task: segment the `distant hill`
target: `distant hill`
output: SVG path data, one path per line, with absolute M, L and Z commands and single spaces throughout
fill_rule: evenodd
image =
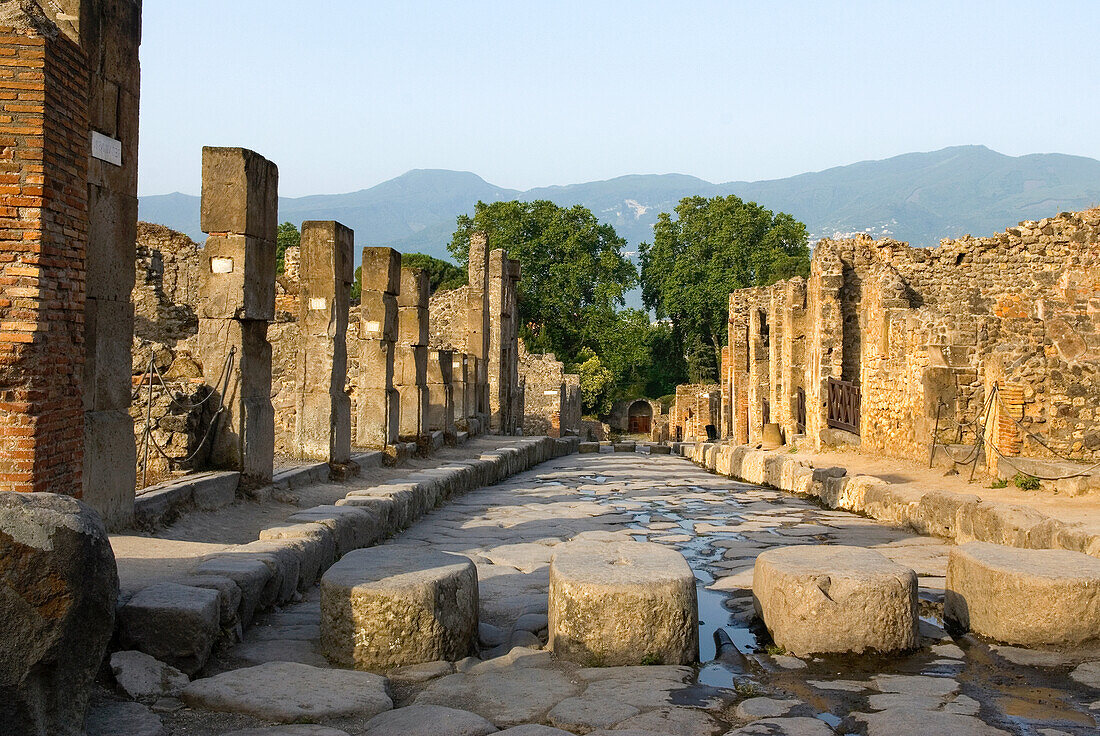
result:
M 886 235 L 918 245 L 934 245 L 943 237 L 992 234 L 1021 221 L 1100 205 L 1100 160 L 1057 154 L 1036 154 L 1017 157 L 1004 156 L 983 146 L 960 146 L 927 153 L 910 153 L 878 161 L 868 161 L 778 180 L 716 184 L 686 175 L 630 175 L 609 180 L 520 191 L 493 186 L 473 173 L 442 170 L 415 170 L 371 188 L 345 194 L 281 198 L 279 220 L 337 219 L 355 230 L 357 246 L 387 245 L 405 252 L 420 251 L 443 259 L 458 215 L 472 212 L 476 201 L 548 199 L 562 205 L 583 204 L 630 242 L 632 250 L 649 239 L 658 213 L 672 210 L 683 196 L 734 194 L 774 210 L 787 212 L 806 223 L 813 238 L 858 232 Z M 139 218 L 180 230 L 200 240 L 198 197 L 176 193 L 139 198 Z

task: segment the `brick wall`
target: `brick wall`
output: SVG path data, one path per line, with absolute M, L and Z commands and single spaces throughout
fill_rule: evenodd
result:
M 2 27 L 0 35 L 0 327 L 0 491 L 46 491 L 81 496 L 83 433 L 82 393 L 84 304 L 85 300 L 84 264 L 87 230 L 88 115 L 86 93 L 88 74 L 83 52 L 62 33 L 46 38 L 34 30 Z

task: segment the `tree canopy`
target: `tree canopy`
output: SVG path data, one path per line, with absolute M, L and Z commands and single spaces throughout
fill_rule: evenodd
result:
M 291 222 L 287 221 L 278 225 L 276 237 L 276 259 L 277 273 L 280 274 L 284 273 L 284 257 L 286 248 L 291 246 L 296 247 L 300 245 L 300 233 L 298 227 Z
M 625 292 L 637 284 L 637 274 L 633 265 L 621 252 L 627 241 L 617 235 L 613 227 L 600 223 L 590 210 L 580 205 L 565 208 L 548 201 L 477 203 L 473 217 L 464 214 L 457 219 L 457 229 L 448 248 L 460 263 L 467 264 L 470 233 L 478 231 L 486 232 L 489 250 L 500 248 L 521 264 L 522 275 L 517 294 L 521 334 L 531 352 L 552 352 L 567 363 L 578 356 L 583 348 L 598 349 L 609 322 L 614 320 L 615 309 L 623 305 Z
M 805 226 L 786 213 L 774 213 L 756 204 L 732 196 L 706 198 L 699 196 L 683 198 L 676 208 L 676 220 L 668 213 L 661 213 L 654 227 L 653 244 L 643 243 L 640 248 L 643 303 L 661 319 L 668 319 L 680 343 L 690 381 L 715 381 L 727 330 L 729 293 L 735 289 L 766 285 L 797 275 L 809 275 L 809 251 Z

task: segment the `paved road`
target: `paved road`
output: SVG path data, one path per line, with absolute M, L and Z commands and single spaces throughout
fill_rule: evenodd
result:
M 609 729 L 671 734 L 870 734 L 1093 734 L 1100 714 L 1100 690 L 1072 680 L 1069 674 L 1081 663 L 1100 659 L 1100 652 L 1043 653 L 993 646 L 972 637 L 950 638 L 939 626 L 948 545 L 848 513 L 822 509 L 802 499 L 713 475 L 678 457 L 620 453 L 564 457 L 458 499 L 432 512 L 388 543 L 432 547 L 469 556 L 477 565 L 481 593 L 482 658 L 389 672 L 396 706 L 419 706 L 407 712 L 406 733 L 447 734 L 433 705 L 471 711 L 501 727 L 540 722 L 577 734 Z M 688 558 L 700 583 L 702 667 L 583 668 L 557 661 L 540 648 L 545 642 L 549 558 L 556 543 L 577 538 L 647 539 L 677 548 Z M 902 656 L 823 657 L 803 660 L 769 650 L 752 614 L 751 569 L 758 552 L 777 546 L 825 543 L 872 547 L 919 573 L 922 622 L 921 650 Z M 214 671 L 279 660 L 329 667 L 317 649 L 319 606 L 315 590 L 305 601 L 261 618 L 238 647 L 213 665 Z M 164 716 L 169 733 L 220 733 L 262 723 L 243 716 L 215 716 L 187 709 Z M 730 662 L 707 662 L 715 655 L 711 633 L 719 626 L 727 630 L 745 656 Z M 352 718 L 326 722 L 351 734 L 389 733 Z M 1076 672 L 1081 679 L 1094 670 L 1087 664 Z

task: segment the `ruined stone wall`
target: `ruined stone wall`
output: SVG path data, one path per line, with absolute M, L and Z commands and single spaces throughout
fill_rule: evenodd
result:
M 537 435 L 560 436 L 562 429 L 562 419 L 568 399 L 566 390 L 564 364 L 557 360 L 552 353 L 540 354 L 531 354 L 527 352 L 524 341 L 518 340 L 518 371 L 524 382 L 525 392 L 522 417 L 522 427 L 524 435 Z
M 975 425 L 991 400 L 994 421 L 1003 424 L 1000 443 L 1007 452 L 1044 458 L 1052 453 L 1015 430 L 1011 415 L 1058 453 L 1083 460 L 1100 459 L 1100 419 L 1093 410 L 1100 397 L 1100 208 L 1022 224 L 992 237 L 945 240 L 936 248 L 918 249 L 893 240 L 862 237 L 840 241 L 821 240 L 814 252 L 809 283 L 783 282 L 762 290 L 741 290 L 731 295 L 731 348 L 760 356 L 759 327 L 762 319 L 784 321 L 779 353 L 771 351 L 766 378 L 759 358 L 749 361 L 748 375 L 750 425 L 756 426 L 753 390 L 764 386 L 781 411 L 772 413 L 788 433 L 794 430 L 794 418 L 787 408 L 800 387 L 807 395 L 807 434 L 816 445 L 827 441 L 827 380 L 830 376 L 852 382 L 860 389 L 860 446 L 863 451 L 912 458 L 926 457 L 939 408 L 941 440 L 971 443 L 983 427 Z M 990 398 L 996 385 L 1010 405 Z M 748 322 L 750 335 L 745 338 L 737 327 Z
M 439 290 L 431 294 L 429 301 L 429 345 L 433 350 L 448 349 L 466 352 L 467 334 L 466 312 L 469 295 L 469 285 L 455 289 Z
M 178 343 L 197 334 L 198 320 L 195 310 L 197 300 L 199 257 L 200 246 L 186 235 L 157 224 L 138 222 L 137 233 L 134 287 L 132 293 L 134 308 L 134 338 L 140 343 L 151 343 L 172 350 Z
M 706 430 L 706 425 L 718 425 L 721 401 L 721 387 L 715 384 L 686 384 L 677 386 L 675 401 L 669 415 L 669 438 L 676 441 L 705 441 L 708 436 Z

